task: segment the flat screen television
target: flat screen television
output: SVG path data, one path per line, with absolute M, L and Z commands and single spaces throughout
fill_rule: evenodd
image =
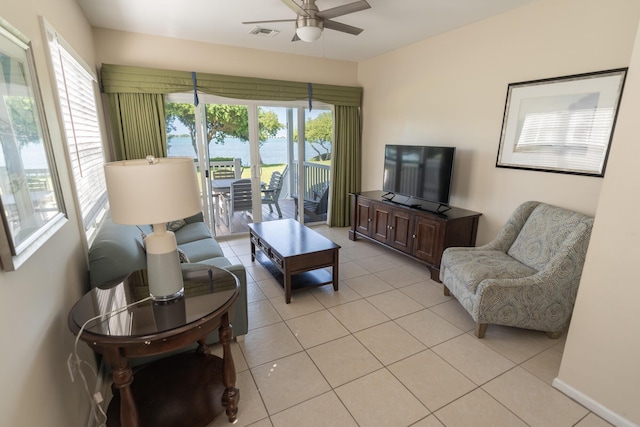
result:
M 392 145 L 386 145 L 385 150 L 383 184 L 383 191 L 387 192 L 387 200 L 394 201 L 396 195 L 405 196 L 409 198 L 404 204 L 421 208 L 421 204 L 410 200 L 413 198 L 436 203 L 445 207 L 449 204 L 455 153 L 455 147 Z

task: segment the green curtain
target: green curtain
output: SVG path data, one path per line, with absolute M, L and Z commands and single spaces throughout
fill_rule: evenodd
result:
M 164 101 L 164 96 L 160 94 L 132 93 L 107 93 L 116 160 L 140 159 L 150 155 L 157 157 L 166 157 L 167 153 L 166 146 L 166 135 Z
M 350 225 L 351 214 L 350 193 L 359 192 L 361 188 L 361 120 L 359 107 L 343 106 L 336 106 L 334 127 L 335 131 L 335 142 L 332 155 L 331 182 L 331 196 L 329 220 L 329 225 L 341 227 Z
M 312 94 L 312 99 L 333 105 L 356 106 L 361 106 L 362 87 L 357 87 L 321 84 L 312 84 L 309 89 L 309 83 L 205 73 L 195 73 L 196 87 L 199 92 L 237 99 L 266 100 L 285 101 L 308 99 L 310 90 Z M 194 88 L 193 76 L 191 72 L 184 71 L 166 70 L 108 64 L 103 64 L 101 70 L 101 82 L 104 93 L 146 93 L 161 94 L 192 92 Z
M 193 85 L 191 73 L 184 71 L 177 71 L 107 64 L 103 64 L 100 71 L 102 89 L 104 93 L 146 93 L 159 94 L 176 93 L 193 91 Z

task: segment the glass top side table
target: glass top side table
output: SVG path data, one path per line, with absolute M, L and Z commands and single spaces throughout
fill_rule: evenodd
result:
M 148 425 L 159 426 L 187 425 L 192 426 L 205 426 L 224 410 L 231 423 L 236 419 L 239 391 L 235 386 L 235 368 L 230 349 L 232 332 L 228 314 L 239 293 L 239 282 L 233 274 L 223 269 L 205 265 L 183 271 L 185 296 L 166 302 L 157 302 L 146 299 L 149 295 L 145 270 L 137 271 L 109 287 L 95 288 L 86 294 L 74 305 L 69 314 L 69 328 L 76 336 L 84 325 L 80 338 L 98 353 L 102 354 L 112 369 L 114 395 L 107 412 L 109 426 L 135 427 Z M 187 352 L 153 361 L 136 371 L 135 380 L 129 360 L 172 352 L 197 342 L 199 346 L 195 352 Z M 206 335 L 218 329 L 223 351 L 222 359 L 207 353 Z

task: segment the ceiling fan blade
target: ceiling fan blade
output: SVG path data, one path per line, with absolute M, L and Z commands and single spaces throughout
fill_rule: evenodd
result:
M 299 41 L 301 40 L 295 32 L 294 35 L 291 41 L 294 42 Z
M 364 0 L 360 0 L 355 2 L 325 10 L 316 13 L 316 15 L 324 19 L 331 19 L 340 16 L 364 10 L 371 8 L 368 2 Z
M 328 20 L 324 20 L 324 27 L 330 29 L 350 34 L 357 35 L 361 33 L 363 29 L 352 26 L 334 21 Z
M 269 23 L 288 22 L 294 22 L 297 20 L 295 19 L 284 19 L 280 20 L 274 20 L 254 21 L 247 21 L 241 23 L 243 24 L 254 24 Z
M 310 16 L 308 12 L 303 9 L 302 7 L 292 0 L 280 0 L 298 15 L 309 16 Z

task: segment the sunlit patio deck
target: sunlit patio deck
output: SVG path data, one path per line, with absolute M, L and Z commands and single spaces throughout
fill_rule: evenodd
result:
M 245 212 L 235 212 L 231 221 L 231 227 L 227 226 L 223 221 L 218 221 L 215 228 L 217 237 L 240 233 L 244 233 L 249 231 L 247 224 L 253 222 L 253 217 Z M 292 198 L 278 200 L 282 213 L 282 218 L 279 218 L 275 206 L 272 213 L 269 210 L 269 206 L 265 204 L 262 207 L 262 221 L 270 221 L 289 218 L 294 219 L 295 208 L 295 204 Z M 312 222 L 311 218 L 305 217 L 305 223 L 307 224 Z

